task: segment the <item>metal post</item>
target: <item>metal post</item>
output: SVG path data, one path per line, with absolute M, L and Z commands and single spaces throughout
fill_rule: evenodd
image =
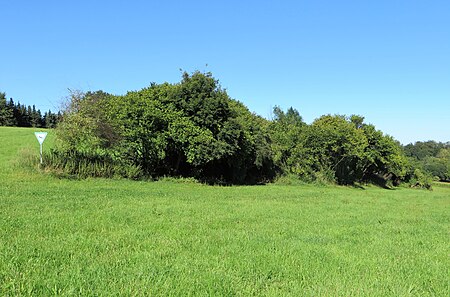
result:
M 44 163 L 43 162 L 42 155 L 42 149 L 43 145 L 41 143 L 40 145 L 40 164 Z

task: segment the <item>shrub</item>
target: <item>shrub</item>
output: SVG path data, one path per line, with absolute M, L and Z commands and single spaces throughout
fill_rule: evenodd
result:
M 413 173 L 409 183 L 411 187 L 422 188 L 424 188 L 430 190 L 432 189 L 432 183 L 433 179 L 430 175 L 426 174 L 419 169 L 416 168 Z

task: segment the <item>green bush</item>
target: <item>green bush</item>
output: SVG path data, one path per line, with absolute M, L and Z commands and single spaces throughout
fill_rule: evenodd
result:
M 432 185 L 433 179 L 430 175 L 423 172 L 419 169 L 416 168 L 414 171 L 409 183 L 411 187 L 422 188 L 430 190 L 432 190 Z

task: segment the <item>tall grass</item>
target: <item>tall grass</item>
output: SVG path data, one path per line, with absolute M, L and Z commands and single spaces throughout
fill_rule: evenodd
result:
M 73 153 L 66 153 L 62 154 L 55 151 L 51 151 L 45 155 L 45 160 L 44 167 L 50 170 L 82 178 L 93 177 L 101 177 L 110 178 L 115 176 L 115 166 L 111 160 L 103 159 L 86 155 L 82 155 Z
M 111 178 L 125 177 L 132 179 L 138 179 L 141 175 L 141 169 L 137 166 L 119 164 L 108 158 L 104 158 L 96 156 L 84 155 L 77 153 L 62 153 L 52 150 L 44 153 L 43 158 L 43 164 L 39 164 L 39 157 L 36 157 L 36 154 L 31 153 L 29 149 L 25 149 L 19 153 L 20 157 L 18 158 L 17 165 L 24 169 L 50 173 L 59 177 L 84 178 L 94 177 Z

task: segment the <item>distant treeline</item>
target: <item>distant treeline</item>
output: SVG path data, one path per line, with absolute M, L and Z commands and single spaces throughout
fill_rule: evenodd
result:
M 42 114 L 40 110 L 36 109 L 35 105 L 30 106 L 26 106 L 17 102 L 16 104 L 11 97 L 7 102 L 6 93 L 0 92 L 0 126 L 34 127 L 51 128 L 55 128 L 61 116 L 60 112 L 56 113 L 52 113 L 50 110 Z
M 405 154 L 409 157 L 411 163 L 416 167 L 427 173 L 431 174 L 434 178 L 443 181 L 450 181 L 450 142 L 444 143 L 432 141 L 420 142 L 420 141 L 413 144 L 409 144 L 404 147 Z
M 364 123 L 363 116 L 324 115 L 307 125 L 294 107 L 284 111 L 278 107 L 273 108 L 274 119 L 265 119 L 249 111 L 245 105 L 229 96 L 210 73 L 195 72 L 191 74 L 183 73 L 180 83 L 152 84 L 144 89 L 117 96 L 100 91 L 83 93 L 72 92 L 66 109 L 56 131 L 57 138 L 56 147 L 48 157 L 45 166 L 70 175 L 139 178 L 155 178 L 163 176 L 191 177 L 208 182 L 226 184 L 252 184 L 269 182 L 279 177 L 310 182 L 345 184 L 366 183 L 376 183 L 385 186 L 393 186 L 406 182 L 418 187 L 430 187 L 431 178 L 407 157 L 399 142 L 378 130 L 371 124 Z

